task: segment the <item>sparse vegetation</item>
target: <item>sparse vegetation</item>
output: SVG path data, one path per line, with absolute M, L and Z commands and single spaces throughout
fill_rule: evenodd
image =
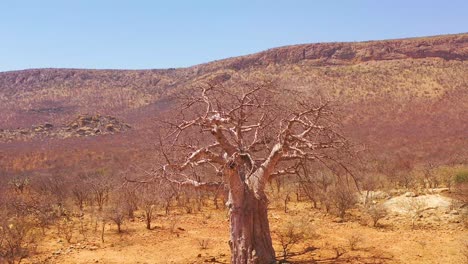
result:
M 462 120 L 466 111 L 466 61 L 441 58 L 439 52 L 432 57 L 410 59 L 421 42 L 449 46 L 454 53 L 460 47 L 453 43 L 455 36 L 435 41 L 431 39 L 396 41 L 405 59 L 381 58 L 385 42 L 347 44 L 347 49 L 331 44 L 281 48 L 248 57 L 230 59 L 183 69 L 144 71 L 76 70 L 44 69 L 0 74 L 0 263 L 18 263 L 29 257 L 32 263 L 43 263 L 55 258 L 66 263 L 79 251 L 96 250 L 102 244 L 102 256 L 113 250 L 140 250 L 139 244 L 145 245 L 144 254 L 134 253 L 137 262 L 157 251 L 156 262 L 168 262 L 167 256 L 193 261 L 194 253 L 188 249 L 174 257 L 175 247 L 196 244 L 208 261 L 223 263 L 237 259 L 264 262 L 278 256 L 284 261 L 312 262 L 354 261 L 382 263 L 394 258 L 400 261 L 414 256 L 394 249 L 407 246 L 400 237 L 411 237 L 427 255 L 416 257 L 423 262 L 437 254 L 447 263 L 459 263 L 467 246 L 452 240 L 466 234 L 468 181 L 466 141 L 460 131 L 468 131 L 467 123 Z M 378 52 L 368 61 L 346 60 L 346 53 L 355 50 Z M 430 230 L 431 237 L 450 238 L 450 243 L 443 245 L 416 232 L 422 228 Z M 441 205 L 430 206 L 420 199 L 426 195 L 440 198 Z M 405 202 L 390 210 L 384 205 L 396 198 L 403 198 Z M 455 256 L 444 256 L 441 251 L 455 247 L 462 249 Z M 337 54 L 332 62 L 323 56 L 331 46 Z M 359 159 L 354 159 L 354 147 L 348 140 L 359 143 Z M 355 225 L 359 221 L 369 223 L 369 217 L 377 229 Z M 411 229 L 399 217 L 406 214 L 411 223 Z
M 280 244 L 282 249 L 281 257 L 285 262 L 291 255 L 291 251 L 293 247 L 297 246 L 297 244 L 303 244 L 306 240 L 310 240 L 316 237 L 315 231 L 310 224 L 306 221 L 297 219 L 293 219 L 293 220 L 285 223 L 276 233 Z
M 201 250 L 204 250 L 208 249 L 209 246 L 211 241 L 210 239 L 199 239 L 198 240 L 197 239 L 198 245 Z
M 20 263 L 25 258 L 31 255 L 36 250 L 38 235 L 34 229 L 34 225 L 28 218 L 20 218 L 14 217 L 7 220 L 8 216 L 2 215 L 0 219 L 0 261 L 11 264 Z
M 351 250 L 353 251 L 358 250 L 361 245 L 363 242 L 363 236 L 357 233 L 353 233 L 348 239 L 348 243 Z
M 366 210 L 370 217 L 371 217 L 373 226 L 376 227 L 378 226 L 378 221 L 387 216 L 388 214 L 388 212 L 386 208 L 381 204 L 376 204 L 368 207 Z
M 343 183 L 339 183 L 335 185 L 330 193 L 330 198 L 333 205 L 337 212 L 337 214 L 342 220 L 343 218 L 344 220 L 346 211 L 352 208 L 356 203 L 357 202 L 356 195 L 352 190 L 350 190 L 348 186 L 347 186 Z
M 414 230 L 416 226 L 416 222 L 420 216 L 421 213 L 427 208 L 427 204 L 424 200 L 415 198 L 416 199 L 410 199 L 406 200 L 402 206 L 406 211 L 409 218 L 410 218 L 411 222 L 411 226 L 412 230 Z
M 59 236 L 69 243 L 71 243 L 74 234 L 74 230 L 76 225 L 75 221 L 71 219 L 68 217 L 62 217 L 62 218 L 58 220 L 56 224 L 57 228 L 57 232 Z

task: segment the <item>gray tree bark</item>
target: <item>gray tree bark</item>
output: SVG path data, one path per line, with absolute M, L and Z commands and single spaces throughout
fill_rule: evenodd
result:
M 267 208 L 267 200 L 257 198 L 247 185 L 245 185 L 243 197 L 243 202 L 238 206 L 230 206 L 230 235 L 231 263 L 241 264 L 268 263 L 275 263 L 275 253 L 272 244 L 268 219 Z

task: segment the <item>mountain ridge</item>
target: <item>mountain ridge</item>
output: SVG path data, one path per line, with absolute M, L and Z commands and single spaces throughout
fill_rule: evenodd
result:
M 345 129 L 354 141 L 375 147 L 386 153 L 411 153 L 418 156 L 444 158 L 468 150 L 468 137 L 463 131 L 468 131 L 468 33 L 461 34 L 394 40 L 334 43 L 302 44 L 276 48 L 244 56 L 229 58 L 184 68 L 166 69 L 134 70 L 33 69 L 0 73 L 0 129 L 7 131 L 29 130 L 41 124 L 49 123 L 56 127 L 64 126 L 82 114 L 112 116 L 130 125 L 133 129 L 120 133 L 105 135 L 88 135 L 72 140 L 84 148 L 86 141 L 98 145 L 121 137 L 122 144 L 128 144 L 137 149 L 145 148 L 146 141 L 140 138 L 153 138 L 154 118 L 160 112 L 171 107 L 169 100 L 181 92 L 193 89 L 207 81 L 215 80 L 222 85 L 238 85 L 245 81 L 272 79 L 281 88 L 329 98 L 341 102 L 348 116 Z M 59 145 L 72 139 L 50 139 Z M 35 142 L 30 151 L 41 151 Z M 12 146 L 17 143 L 10 136 L 8 146 Z M 22 148 L 27 148 L 28 143 L 18 141 Z M 99 151 L 109 151 L 113 144 Z
M 310 48 L 316 46 L 323 46 L 323 47 L 335 45 L 336 46 L 371 45 L 375 44 L 380 45 L 384 45 L 407 42 L 418 43 L 416 46 L 434 44 L 427 41 L 436 43 L 441 40 L 444 42 L 452 42 L 464 44 L 468 43 L 468 32 L 461 33 L 440 35 L 403 38 L 378 40 L 354 41 L 321 42 L 295 44 L 269 48 L 265 50 L 261 51 L 238 56 L 229 57 L 192 65 L 185 67 L 158 68 L 138 69 L 122 69 L 104 68 L 100 69 L 86 68 L 57 68 L 53 67 L 37 68 L 31 68 L 7 71 L 0 71 L 0 74 L 5 73 L 15 73 L 42 70 L 65 70 L 84 71 L 88 70 L 103 71 L 154 71 L 177 70 L 187 69 L 206 65 L 218 62 L 221 62 L 239 59 L 246 57 L 253 56 L 276 51 L 301 48 Z M 468 51 L 466 47 L 462 54 L 457 54 L 456 59 L 468 59 Z

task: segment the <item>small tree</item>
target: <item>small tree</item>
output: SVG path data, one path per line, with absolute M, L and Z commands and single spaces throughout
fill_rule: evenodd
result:
M 75 221 L 67 217 L 63 217 L 57 222 L 56 226 L 57 226 L 58 235 L 63 238 L 69 243 L 70 243 L 73 237 L 74 233 L 75 225 Z
M 135 219 L 134 218 L 134 213 L 138 208 L 139 203 L 139 199 L 137 191 L 139 191 L 135 188 L 127 186 L 126 186 L 119 192 L 119 196 L 121 196 L 120 201 L 127 210 L 127 217 L 131 220 Z
M 100 169 L 90 173 L 88 173 L 86 183 L 90 186 L 94 201 L 95 201 L 98 206 L 98 211 L 102 211 L 104 205 L 109 199 L 109 193 L 112 188 L 111 182 L 107 177 L 107 171 L 104 169 Z
M 314 170 L 309 164 L 300 164 L 299 168 L 297 171 L 297 175 L 299 179 L 300 184 L 304 192 L 308 198 L 312 201 L 314 208 L 317 208 L 317 202 L 320 201 L 320 206 L 325 209 L 328 214 L 331 205 L 330 203 L 330 199 L 328 190 L 334 181 L 332 175 L 323 171 L 319 170 L 314 173 L 310 172 Z
M 153 220 L 154 214 L 154 212 L 161 200 L 160 194 L 158 189 L 153 185 L 143 185 L 139 190 L 139 202 L 145 216 L 146 228 L 151 231 L 151 224 Z
M 80 211 L 83 211 L 85 201 L 89 198 L 90 192 L 89 187 L 91 186 L 87 186 L 85 182 L 81 179 L 74 183 L 72 188 L 71 189 L 72 197 L 75 203 L 78 207 Z
M 344 219 L 347 210 L 350 209 L 356 204 L 357 200 L 356 196 L 345 183 L 339 183 L 334 186 L 334 187 L 330 193 L 331 200 L 334 207 L 337 211 L 338 216 L 342 219 Z
M 110 207 L 106 213 L 107 217 L 105 217 L 116 224 L 118 233 L 121 233 L 121 227 L 125 220 L 127 216 L 127 212 L 124 204 L 116 202 L 111 208 Z

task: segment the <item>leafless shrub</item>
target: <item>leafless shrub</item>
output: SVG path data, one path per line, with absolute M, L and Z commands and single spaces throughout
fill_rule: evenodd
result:
M 411 220 L 411 226 L 412 230 L 414 230 L 416 225 L 416 221 L 419 217 L 422 212 L 427 208 L 427 203 L 423 200 L 417 197 L 413 198 L 409 198 L 403 202 L 402 206 Z
M 85 219 L 83 215 L 82 214 L 79 218 L 79 232 L 82 236 L 84 240 L 87 240 L 88 236 L 89 226 L 89 224 Z
M 36 195 L 39 195 L 43 197 L 47 197 L 47 203 L 54 204 L 57 209 L 59 209 L 59 215 L 63 214 L 62 209 L 67 209 L 67 199 L 69 196 L 69 184 L 63 176 L 60 171 L 56 171 L 57 175 L 53 175 L 52 173 L 48 173 L 36 175 L 31 184 L 32 189 L 34 190 Z
M 224 201 L 225 204 L 227 197 L 227 191 L 225 187 L 226 186 L 220 186 L 220 187 L 216 189 L 213 193 L 213 202 L 215 206 L 216 209 L 224 208 L 224 207 L 219 205 L 219 200 L 221 197 L 221 203 Z
M 112 188 L 111 184 L 108 177 L 106 177 L 108 173 L 105 169 L 100 169 L 93 172 L 88 173 L 87 176 L 86 183 L 90 186 L 94 203 L 95 201 L 97 205 L 99 210 L 102 210 L 104 205 L 109 199 L 109 194 Z
M 80 181 L 76 182 L 75 183 L 71 189 L 72 197 L 75 203 L 79 208 L 81 210 L 83 210 L 85 201 L 89 198 L 90 192 L 88 187 L 84 181 L 81 178 Z
M 169 215 L 170 211 L 171 204 L 173 200 L 174 197 L 177 197 L 178 193 L 176 188 L 169 184 L 165 183 L 161 183 L 158 189 L 162 204 L 166 215 Z
M 378 226 L 378 221 L 388 215 L 388 212 L 384 205 L 380 204 L 370 205 L 366 210 L 367 214 L 371 217 L 374 228 Z
M 296 221 L 292 221 L 285 224 L 276 232 L 277 235 L 282 248 L 282 257 L 284 261 L 291 256 L 291 249 L 296 245 L 308 239 L 313 239 L 316 235 L 311 225 L 307 222 L 303 220 L 298 220 Z
M 271 189 L 270 196 L 270 200 L 273 207 L 278 208 L 282 208 L 285 213 L 289 212 L 288 211 L 288 204 L 291 200 L 291 195 L 293 194 L 293 190 L 291 185 L 282 183 L 284 184 L 280 185 L 284 187 L 280 188 L 276 188 L 275 189 L 273 185 L 270 185 L 270 191 Z
M 158 189 L 153 186 L 141 186 L 143 187 L 139 189 L 139 202 L 140 206 L 143 211 L 145 216 L 146 228 L 151 231 L 151 224 L 154 216 L 154 212 L 157 206 L 160 202 L 161 201 L 161 197 Z
M 358 249 L 360 245 L 363 241 L 364 240 L 362 235 L 355 233 L 353 233 L 348 239 L 348 244 L 351 250 L 353 251 Z
M 344 184 L 342 183 L 338 183 L 340 184 L 336 184 L 332 191 L 330 193 L 331 202 L 336 210 L 339 217 L 343 219 L 344 219 L 347 210 L 351 209 L 356 203 L 357 201 L 356 195 Z
M 284 212 L 287 213 L 288 211 L 288 202 L 292 201 L 291 200 L 291 195 L 293 192 L 293 190 L 289 187 L 292 187 L 288 185 L 288 187 L 284 188 L 283 188 L 282 192 L 282 196 L 281 196 L 284 207 Z
M 171 215 L 169 218 L 169 229 L 171 233 L 175 233 L 178 225 L 180 221 L 180 217 L 177 215 Z
M 4 215 L 0 221 L 0 262 L 3 263 L 3 262 L 11 264 L 16 263 L 20 263 L 22 259 L 26 258 L 34 252 L 37 245 L 36 242 L 37 234 L 34 230 L 33 225 L 27 218 L 14 218 L 8 219 Z
M 70 243 L 73 237 L 73 234 L 75 226 L 75 222 L 71 219 L 66 217 L 62 217 L 56 224 L 59 237 L 63 238 L 64 239 L 69 243 Z
M 31 208 L 33 208 L 32 213 L 36 221 L 36 226 L 41 228 L 43 234 L 45 234 L 45 230 L 56 221 L 59 216 L 58 212 L 53 208 L 57 208 L 57 204 L 56 206 L 50 198 L 51 197 L 42 195 L 38 196 L 34 199 L 36 204 Z
M 460 201 L 465 204 L 468 204 L 468 176 L 468 172 L 463 172 L 465 173 L 458 173 L 460 174 L 455 176 L 455 187 L 454 185 L 452 196 L 456 199 Z
M 127 186 L 119 193 L 120 199 L 121 204 L 122 202 L 127 212 L 127 216 L 130 220 L 134 220 L 134 213 L 138 208 L 139 201 L 139 197 L 140 193 L 137 194 L 137 189 L 130 187 Z
M 198 245 L 201 250 L 205 250 L 208 249 L 209 245 L 211 242 L 211 240 L 209 239 L 198 239 L 198 241 L 197 239 Z
M 116 224 L 118 233 L 122 232 L 121 228 L 123 224 L 127 217 L 127 213 L 124 206 L 121 204 L 114 204 L 106 213 L 106 218 Z
M 297 174 L 300 185 L 304 193 L 307 197 L 313 204 L 314 208 L 316 208 L 319 201 L 322 208 L 328 213 L 331 208 L 331 202 L 330 198 L 328 194 L 329 189 L 333 183 L 333 177 L 328 173 L 321 171 L 316 172 L 318 173 L 311 173 L 312 169 L 309 165 L 303 164 Z
M 29 177 L 25 176 L 17 176 L 9 181 L 8 183 L 15 191 L 16 192 L 22 194 L 30 185 L 30 181 Z

